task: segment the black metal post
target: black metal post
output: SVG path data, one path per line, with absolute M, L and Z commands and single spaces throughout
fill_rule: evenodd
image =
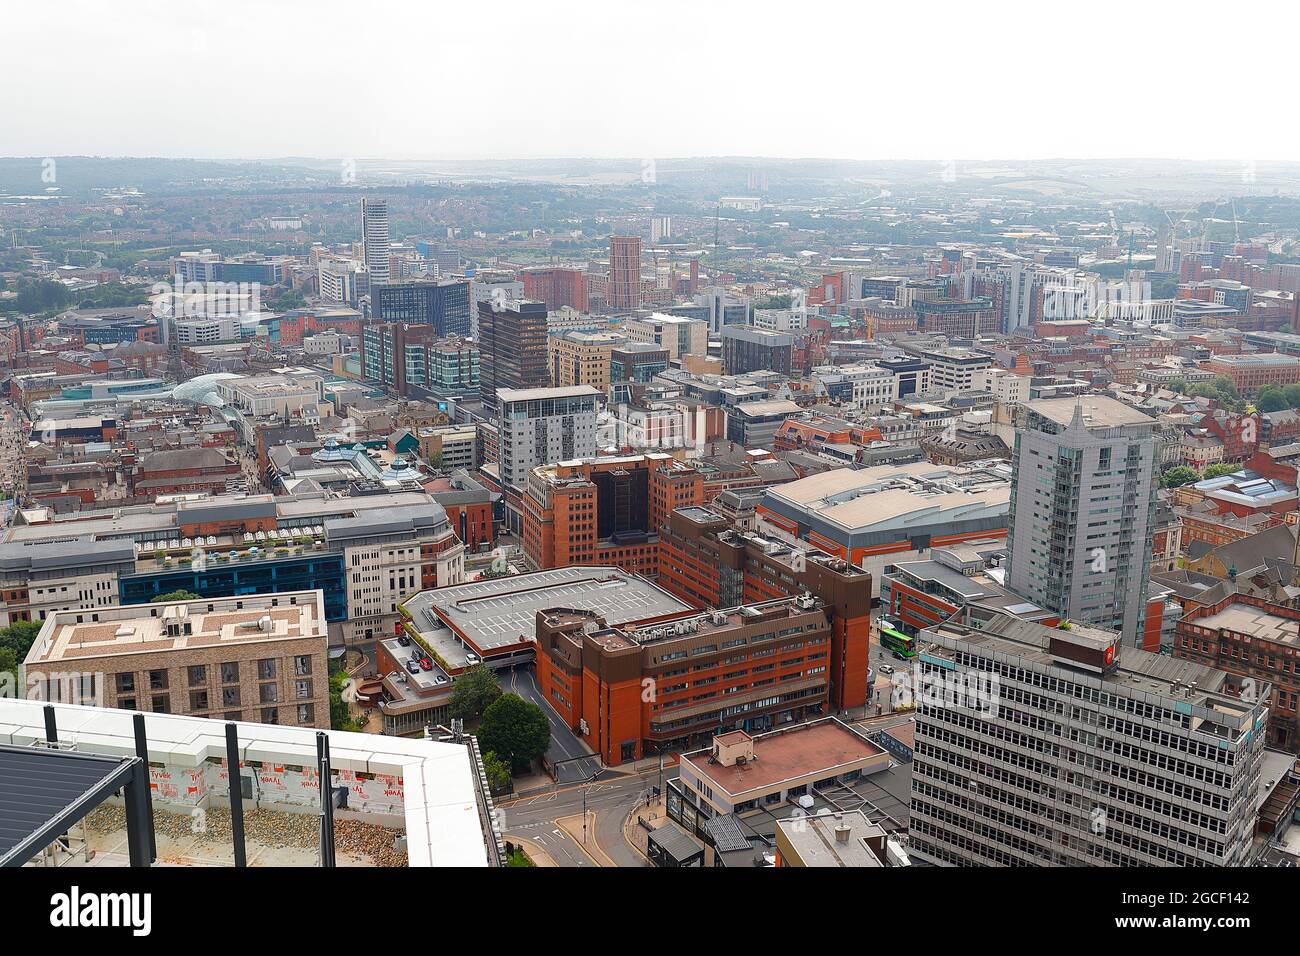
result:
M 245 842 L 242 799 L 242 783 L 240 769 L 238 738 L 236 725 L 232 722 L 226 724 L 226 742 L 232 839 L 236 867 L 247 867 Z
M 125 808 L 127 820 L 129 861 L 132 867 L 150 867 L 153 858 L 151 854 L 151 828 L 148 805 L 149 793 L 148 763 L 136 758 L 130 782 L 125 788 Z
M 152 789 L 149 785 L 149 759 L 144 717 L 142 713 L 136 712 L 133 717 L 136 754 L 143 764 L 146 783 L 145 792 L 145 810 L 148 826 L 148 834 L 149 856 L 151 864 L 157 860 L 155 827 L 152 803 Z
M 57 744 L 58 740 L 56 714 L 55 709 L 52 704 L 47 703 L 43 708 L 46 738 L 47 742 L 52 745 Z
M 332 868 L 336 866 L 333 826 L 333 792 L 328 735 L 322 731 L 317 733 L 317 747 L 321 804 L 320 827 L 320 850 L 322 867 Z

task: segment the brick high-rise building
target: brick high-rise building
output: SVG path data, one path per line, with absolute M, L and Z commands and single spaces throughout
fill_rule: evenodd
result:
M 638 308 L 641 304 L 641 241 L 639 237 L 611 236 L 609 243 L 609 283 L 606 299 L 608 308 L 612 310 L 628 310 Z
M 556 311 L 566 306 L 582 312 L 588 311 L 588 296 L 586 274 L 580 269 L 552 268 L 525 269 L 522 273 L 524 295 L 527 299 L 545 302 L 548 311 Z
M 539 569 L 580 565 L 611 565 L 651 577 L 658 575 L 659 528 L 673 508 L 705 503 L 704 474 L 664 454 L 648 454 L 545 465 L 534 470 L 523 498 L 525 552 Z

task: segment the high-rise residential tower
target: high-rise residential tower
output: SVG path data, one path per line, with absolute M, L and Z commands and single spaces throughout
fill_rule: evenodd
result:
M 1072 621 L 1111 629 L 1122 633 L 1125 643 L 1157 649 L 1143 639 L 1155 517 L 1159 445 L 1156 420 L 1110 397 L 1091 395 L 1031 402 L 1026 405 L 1023 426 L 1016 431 L 1010 504 L 1008 587 L 1029 600 Z
M 365 197 L 362 201 L 362 218 L 363 262 L 369 275 L 371 288 L 388 283 L 390 279 L 390 239 L 388 209 L 386 199 Z

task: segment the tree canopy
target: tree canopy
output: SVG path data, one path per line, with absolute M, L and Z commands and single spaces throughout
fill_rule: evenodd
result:
M 1175 488 L 1200 480 L 1200 474 L 1194 469 L 1188 466 L 1177 466 L 1168 470 L 1161 476 L 1160 483 L 1163 488 Z
M 1282 387 L 1272 384 L 1263 385 L 1257 394 L 1255 403 L 1258 410 L 1263 413 L 1292 409 L 1300 409 L 1300 384 L 1295 384 Z
M 540 707 L 514 694 L 504 694 L 485 709 L 478 735 L 480 749 L 484 752 L 491 752 L 508 762 L 515 773 L 525 772 L 533 762 L 544 754 L 550 742 L 550 725 Z
M 482 716 L 488 707 L 502 695 L 502 691 L 491 669 L 481 664 L 471 668 L 456 678 L 449 701 L 450 714 L 453 718 L 470 719 Z
M 151 603 L 159 603 L 190 600 L 198 600 L 201 596 L 185 589 L 181 589 L 156 596 L 152 599 Z

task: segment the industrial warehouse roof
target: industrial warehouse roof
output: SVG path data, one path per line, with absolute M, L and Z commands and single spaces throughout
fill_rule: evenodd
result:
M 129 758 L 106 757 L 26 746 L 8 746 L 0 744 L 0 844 L 0 866 L 20 865 L 30 859 L 68 827 L 86 815 L 126 782 L 131 770 Z
M 536 611 L 559 607 L 597 612 L 611 627 L 686 613 L 693 609 L 645 579 L 613 567 L 566 567 L 423 591 L 404 604 L 421 633 L 449 625 L 482 652 L 516 644 L 536 634 Z

